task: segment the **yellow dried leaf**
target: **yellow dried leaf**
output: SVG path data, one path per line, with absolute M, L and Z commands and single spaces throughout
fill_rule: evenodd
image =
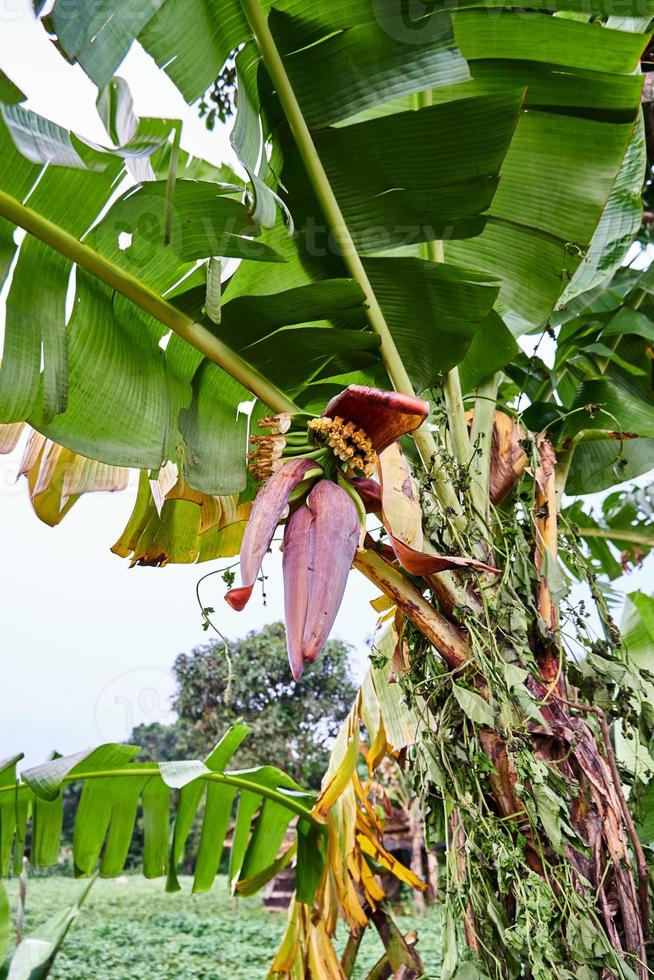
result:
M 333 946 L 320 920 L 312 924 L 309 940 L 309 954 L 308 958 L 311 980 L 347 980 Z
M 122 467 L 116 467 L 71 452 L 69 464 L 65 467 L 62 491 L 62 504 L 66 503 L 69 496 L 76 496 L 90 492 L 118 492 L 123 490 L 127 487 L 129 480 L 129 469 Z
M 226 557 L 233 557 L 239 553 L 242 541 L 247 525 L 247 520 L 241 520 L 219 529 L 215 528 L 199 535 L 199 552 L 198 561 L 201 562 Z
M 351 785 L 349 795 L 352 806 L 345 820 L 338 820 L 334 812 L 330 813 L 328 823 L 328 867 L 339 904 L 341 914 L 350 927 L 367 924 L 367 920 L 348 871 L 349 856 L 356 846 L 355 829 L 357 806 Z
M 340 730 L 333 748 L 329 767 L 323 782 L 321 794 L 314 808 L 314 815 L 324 820 L 329 810 L 339 798 L 349 783 L 356 765 L 359 749 L 358 713 L 359 697 L 355 706 L 357 713 L 353 718 L 353 711 Z
M 385 524 L 395 538 L 409 547 L 419 551 L 423 550 L 424 539 L 422 527 L 422 510 L 416 485 L 411 473 L 408 463 L 401 450 L 399 444 L 394 443 L 382 452 L 379 457 L 379 467 L 381 472 L 382 502 L 382 510 Z
M 368 920 L 353 884 L 352 880 L 348 874 L 345 880 L 345 894 L 341 897 L 342 904 L 343 916 L 345 920 L 350 928 L 356 928 L 360 926 L 367 926 Z
M 75 453 L 47 439 L 40 433 L 32 431 L 27 441 L 19 469 L 19 475 L 26 475 L 33 507 L 38 517 L 45 523 L 51 526 L 58 524 L 80 496 L 88 492 L 110 492 L 123 490 L 127 486 L 129 474 L 127 468 L 111 466 Z
M 269 971 L 269 976 L 283 974 L 287 975 L 291 974 L 300 954 L 300 950 L 302 934 L 302 924 L 300 920 L 303 913 L 299 903 L 293 901 L 289 908 L 287 927 L 280 945 Z
M 22 433 L 25 424 L 21 422 L 14 423 L 0 424 L 0 454 L 7 454 L 13 451 L 17 444 Z
M 395 609 L 395 603 L 386 594 L 382 593 L 380 596 L 370 601 L 370 604 L 375 611 L 381 613 L 390 609 Z
M 381 835 L 383 831 L 381 823 L 368 797 L 367 787 L 363 787 L 356 771 L 353 777 L 353 783 L 356 796 L 364 810 L 368 820 L 375 832 Z M 361 819 L 362 815 L 358 817 Z
M 370 741 L 374 743 L 379 729 L 381 716 L 378 698 L 371 677 L 369 670 L 365 676 L 361 685 L 359 694 L 360 708 L 359 716 L 365 726 Z
M 379 727 L 374 740 L 366 754 L 366 762 L 368 766 L 369 773 L 372 774 L 387 753 L 388 744 L 383 719 L 380 719 Z
M 364 858 L 361 862 L 361 883 L 370 904 L 374 907 L 385 898 L 385 893 Z
M 365 828 L 358 829 L 357 841 L 362 851 L 388 870 L 397 878 L 416 890 L 424 891 L 428 887 L 420 878 L 394 858 Z
M 394 607 L 378 618 L 376 625 L 377 630 L 386 623 L 394 619 L 396 612 L 396 607 Z
M 189 488 L 177 475 L 177 466 L 169 464 L 160 470 L 156 481 L 150 480 L 145 472 L 141 474 L 138 494 L 133 512 L 123 533 L 112 549 L 114 553 L 131 558 L 132 564 L 162 566 L 169 563 L 183 563 L 200 562 L 238 555 L 251 505 L 237 506 L 237 496 L 213 497 L 199 493 Z M 173 475 L 176 481 L 171 484 Z

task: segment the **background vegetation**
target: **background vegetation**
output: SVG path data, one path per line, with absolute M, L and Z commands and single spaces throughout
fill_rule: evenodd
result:
M 279 766 L 303 786 L 318 790 L 327 765 L 330 744 L 351 707 L 356 693 L 348 665 L 350 647 L 339 641 L 328 642 L 321 657 L 298 685 L 293 681 L 288 663 L 284 625 L 279 622 L 248 633 L 245 638 L 227 642 L 228 660 L 223 642 L 212 642 L 179 655 L 172 666 L 177 688 L 172 705 L 179 719 L 171 726 L 156 724 L 136 726 L 130 742 L 144 747 L 143 757 L 157 761 L 184 758 L 200 758 L 207 754 L 228 728 L 242 720 L 250 729 L 250 735 L 239 749 L 235 764 L 243 768 L 268 764 Z
M 267 975 L 272 950 L 278 945 L 287 922 L 284 914 L 264 912 L 259 895 L 237 902 L 230 898 L 225 878 L 219 879 L 211 893 L 189 897 L 190 879 L 181 877 L 182 891 L 173 895 L 164 893 L 162 881 L 148 881 L 132 875 L 118 881 L 96 881 L 77 923 L 73 925 L 49 975 L 52 980 L 83 976 L 86 980 L 134 980 L 146 977 L 161 980 L 226 980 L 261 980 Z M 75 900 L 84 883 L 61 877 L 43 877 L 30 880 L 27 905 L 26 926 L 28 931 Z M 419 947 L 431 976 L 438 976 L 440 923 L 436 912 L 421 920 Z M 363 941 L 354 978 L 364 977 L 384 951 L 375 931 L 368 930 Z M 416 916 L 404 915 L 397 918 L 404 932 L 419 926 Z M 16 882 L 9 882 L 8 888 L 15 905 Z M 344 945 L 345 935 L 341 929 L 339 949 Z

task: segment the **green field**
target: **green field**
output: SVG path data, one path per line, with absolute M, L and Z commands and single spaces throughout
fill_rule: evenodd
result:
M 181 879 L 183 892 L 166 895 L 163 880 L 149 881 L 133 876 L 120 880 L 96 881 L 79 916 L 70 931 L 50 977 L 54 980 L 83 976 L 84 980 L 189 980 L 194 977 L 209 980 L 258 980 L 264 978 L 285 925 L 285 915 L 265 912 L 258 897 L 232 901 L 223 877 L 209 895 L 190 895 L 191 879 Z M 46 918 L 73 902 L 85 884 L 62 876 L 29 879 L 26 926 L 28 932 Z M 398 920 L 403 932 L 416 927 L 421 932 L 419 946 L 429 977 L 438 976 L 439 952 L 439 920 L 434 911 L 421 918 L 401 915 Z M 383 950 L 373 931 L 363 939 L 356 977 L 364 977 Z M 16 881 L 9 883 L 11 898 L 16 900 Z M 341 932 L 339 948 L 346 937 Z

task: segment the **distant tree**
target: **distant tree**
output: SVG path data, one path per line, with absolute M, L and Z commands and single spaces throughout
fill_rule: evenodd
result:
M 145 756 L 160 760 L 205 755 L 229 726 L 241 718 L 252 730 L 234 760 L 239 767 L 267 764 L 277 764 L 307 788 L 318 788 L 327 763 L 330 743 L 350 708 L 356 694 L 349 667 L 350 647 L 339 641 L 329 641 L 319 661 L 308 669 L 298 685 L 292 680 L 287 657 L 284 624 L 274 623 L 228 644 L 229 656 L 233 666 L 231 674 L 223 645 L 219 642 L 205 644 L 177 657 L 173 669 L 178 686 L 173 705 L 179 719 L 169 727 L 156 724 L 137 726 L 130 739 L 143 747 Z
M 197 754 L 198 736 L 197 731 L 183 721 L 177 720 L 169 725 L 164 725 L 158 722 L 147 724 L 141 724 L 133 728 L 129 741 L 133 744 L 138 745 L 142 748 L 141 758 L 149 760 L 164 761 L 171 761 L 181 757 L 180 754 L 186 747 Z

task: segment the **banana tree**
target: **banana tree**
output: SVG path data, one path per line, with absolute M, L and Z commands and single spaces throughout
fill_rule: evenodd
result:
M 123 485 L 126 467 L 141 471 L 135 513 L 114 550 L 138 563 L 210 560 L 240 552 L 242 580 L 226 597 L 236 609 L 247 601 L 276 527 L 283 524 L 289 658 L 296 677 L 321 652 L 352 565 L 380 588 L 379 611 L 393 622 L 393 650 L 376 654 L 420 722 L 406 759 L 431 842 L 446 842 L 443 977 L 647 976 L 648 867 L 625 797 L 612 740 L 616 721 L 627 738 L 642 736 L 646 681 L 622 644 L 599 580 L 617 546 L 651 540 L 644 508 L 598 518 L 564 496 L 609 488 L 652 467 L 654 428 L 651 364 L 650 276 L 615 273 L 640 225 L 645 159 L 639 62 L 649 42 L 650 5 L 630 4 L 615 18 L 608 0 L 510 3 L 423 3 L 417 11 L 390 0 L 159 2 L 145 6 L 58 0 L 43 22 L 58 47 L 96 83 L 107 145 L 98 146 L 21 107 L 22 93 L 6 78 L 0 84 L 0 274 L 9 280 L 0 391 L 3 444 L 12 446 L 25 425 L 34 429 L 24 466 L 37 512 L 54 524 L 84 491 Z M 191 102 L 201 97 L 228 61 L 236 73 L 238 110 L 230 138 L 245 178 L 185 154 L 176 120 L 136 119 L 127 85 L 113 74 L 136 39 Z M 344 967 L 321 953 L 337 918 L 327 910 L 323 877 L 312 917 L 303 900 L 278 972 L 332 976 Z M 571 578 L 589 584 L 600 614 L 596 635 L 570 596 Z M 522 353 L 517 339 L 550 335 L 555 364 Z M 351 886 L 366 895 L 367 857 Z M 349 790 L 358 815 L 366 812 L 366 798 Z M 392 743 L 380 734 L 372 759 Z M 351 780 L 356 739 L 344 771 Z

